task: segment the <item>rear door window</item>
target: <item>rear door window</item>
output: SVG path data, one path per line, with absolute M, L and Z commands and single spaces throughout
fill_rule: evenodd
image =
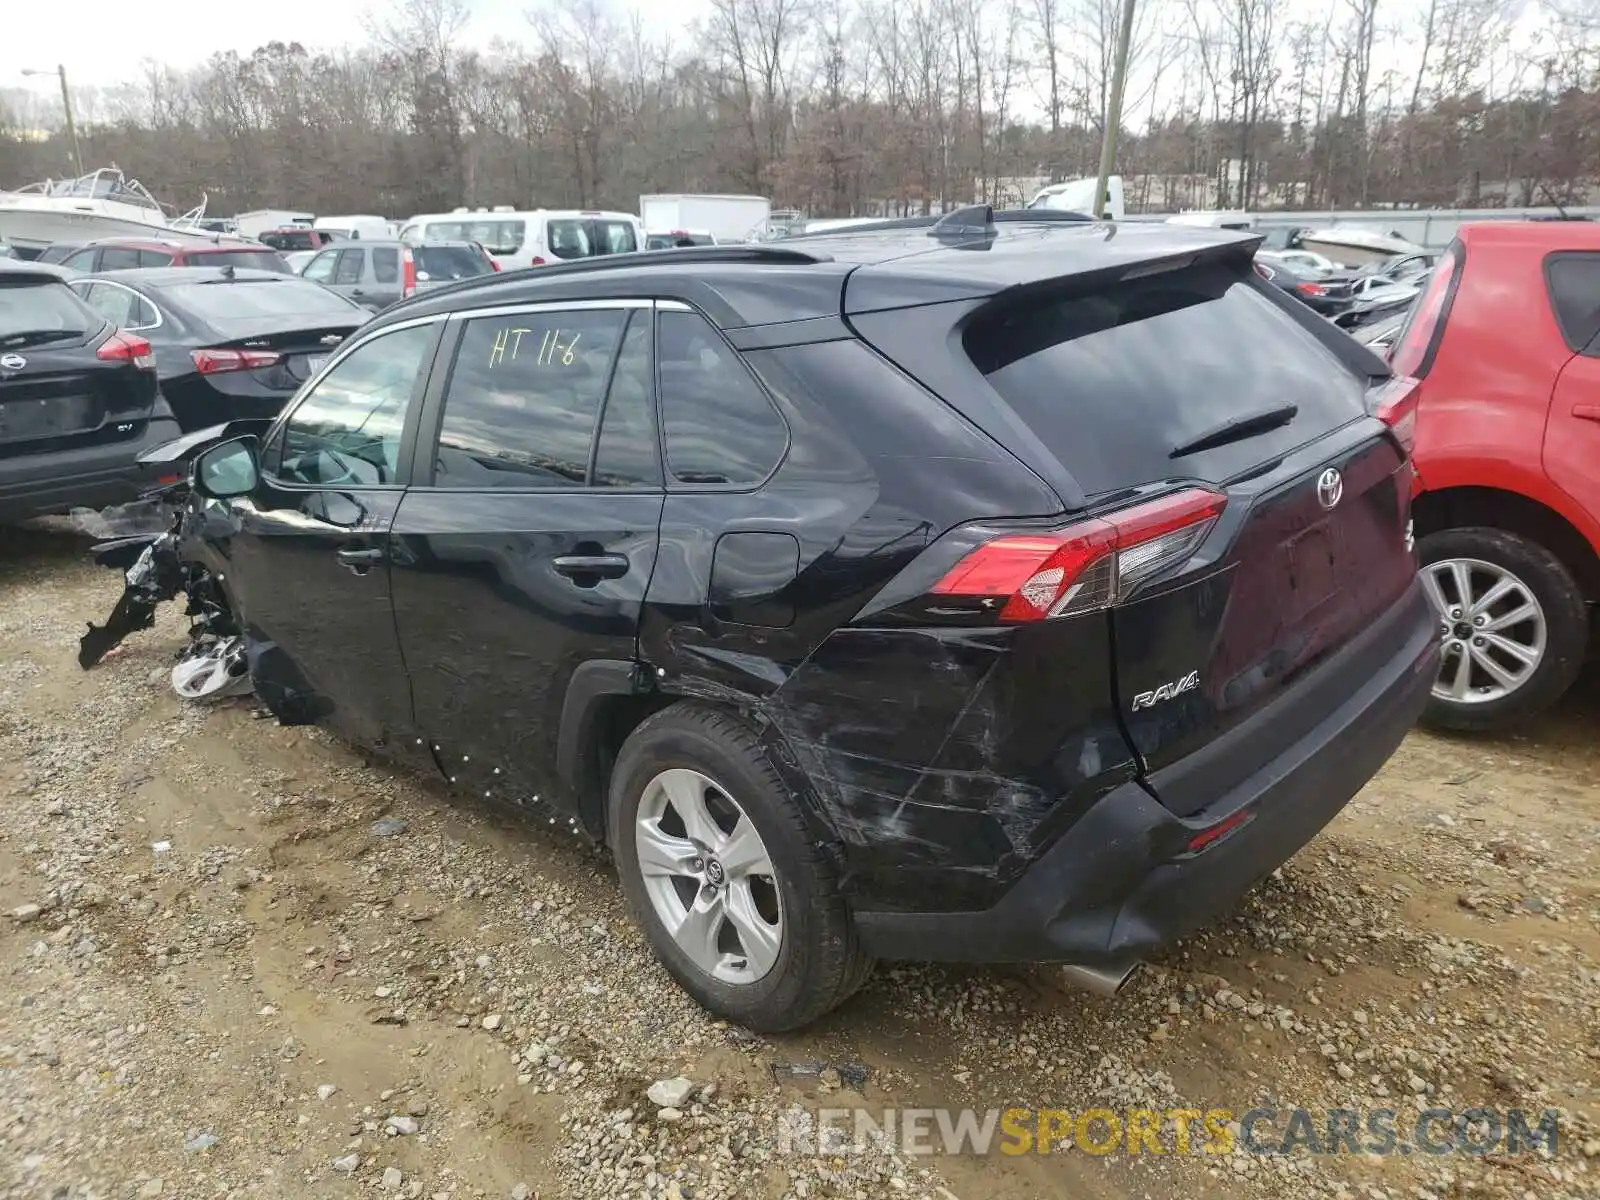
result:
M 626 253 L 636 251 L 639 247 L 634 227 L 631 223 L 612 220 L 597 220 L 592 223 L 593 229 L 593 241 L 598 248 L 597 253 L 606 254 Z
M 718 333 L 698 313 L 669 311 L 658 315 L 658 384 L 668 470 L 680 484 L 754 485 L 762 482 L 776 468 L 788 446 L 788 428 L 754 377 Z
M 62 265 L 69 269 L 81 271 L 93 271 L 99 248 L 85 248 L 70 255 L 63 261 Z
M 1093 293 L 1034 299 L 978 317 L 965 336 L 966 353 L 996 391 L 1090 495 L 1180 476 L 1220 482 L 1365 415 L 1365 384 L 1235 270 L 1219 265 L 1198 267 L 1115 284 Z M 1185 453 L 1175 453 L 1241 418 L 1283 411 L 1287 404 L 1296 409 L 1282 424 L 1252 436 Z
M 101 252 L 100 269 L 104 271 L 134 269 L 140 268 L 140 250 L 119 247 L 104 247 Z
M 1600 253 L 1566 252 L 1549 256 L 1546 260 L 1546 279 L 1551 305 L 1568 348 L 1574 352 L 1592 356 L 1600 356 Z
M 365 256 L 365 250 L 343 250 L 340 255 L 333 279 L 334 285 L 353 285 L 361 282 Z
M 399 251 L 391 246 L 371 249 L 374 277 L 377 282 L 388 284 L 400 282 Z
M 629 310 L 605 309 L 520 313 L 469 320 L 463 330 L 446 390 L 435 467 L 434 486 L 474 489 L 571 489 L 586 486 L 596 426 Z
M 174 257 L 169 253 L 158 251 L 143 250 L 138 253 L 138 260 L 140 268 L 158 268 L 170 266 Z
M 101 280 L 90 285 L 85 296 L 89 305 L 118 327 L 127 330 L 136 330 L 153 327 L 159 322 L 154 307 L 142 296 L 131 289 Z

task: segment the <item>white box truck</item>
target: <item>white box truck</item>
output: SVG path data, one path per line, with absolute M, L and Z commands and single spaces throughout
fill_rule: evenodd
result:
M 742 243 L 759 232 L 771 213 L 771 202 L 767 198 L 749 195 L 675 194 L 641 195 L 639 211 L 647 234 L 668 234 L 679 231 L 695 234 L 709 234 L 719 242 Z

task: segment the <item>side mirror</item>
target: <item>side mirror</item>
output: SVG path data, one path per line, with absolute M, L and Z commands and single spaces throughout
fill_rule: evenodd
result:
M 256 488 L 260 477 L 258 460 L 259 446 L 257 437 L 247 436 L 217 444 L 196 457 L 191 474 L 191 487 L 201 495 L 215 499 L 225 499 L 248 494 Z

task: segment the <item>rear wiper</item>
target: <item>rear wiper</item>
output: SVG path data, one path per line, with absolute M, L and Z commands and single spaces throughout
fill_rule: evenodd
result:
M 41 344 L 54 341 L 71 339 L 86 336 L 87 330 L 57 330 L 44 330 L 26 331 L 0 336 L 0 345 L 8 346 L 15 345 L 23 346 Z
M 1235 417 L 1174 448 L 1168 458 L 1176 459 L 1262 434 L 1283 426 L 1292 421 L 1298 414 L 1298 405 L 1286 403 L 1262 411 Z

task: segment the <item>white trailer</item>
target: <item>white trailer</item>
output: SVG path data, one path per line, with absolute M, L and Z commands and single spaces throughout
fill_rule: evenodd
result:
M 383 217 L 375 215 L 322 216 L 315 219 L 313 228 L 338 234 L 349 240 L 387 240 L 396 236 L 396 226 Z
M 261 233 L 271 230 L 296 226 L 311 226 L 315 218 L 313 213 L 288 210 L 257 210 L 237 215 L 235 219 L 239 236 L 247 238 L 257 238 Z
M 639 212 L 647 233 L 668 233 L 681 230 L 696 233 L 709 233 L 719 242 L 742 243 L 759 234 L 771 213 L 771 202 L 767 198 L 749 195 L 675 194 L 641 195 Z

